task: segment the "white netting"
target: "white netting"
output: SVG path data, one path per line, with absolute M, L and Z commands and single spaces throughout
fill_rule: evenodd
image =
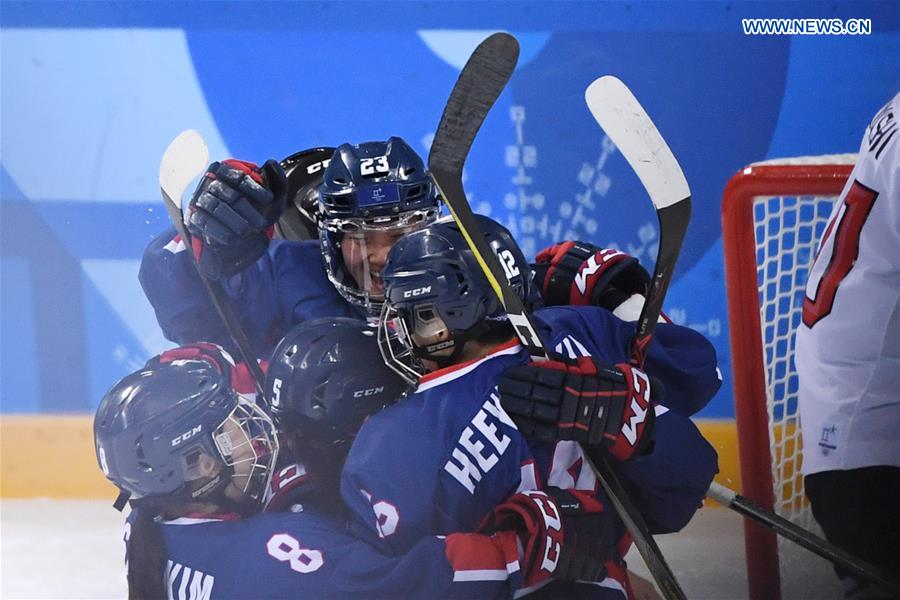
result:
M 834 197 L 802 196 L 757 197 L 753 204 L 760 306 L 761 335 L 763 342 L 763 362 L 766 376 L 767 408 L 769 420 L 769 438 L 776 511 L 792 520 L 802 518 L 807 513 L 800 470 L 802 451 L 797 403 L 798 380 L 794 364 L 794 333 L 801 322 L 805 284 L 818 239 L 823 232 L 834 201 Z
M 819 535 L 823 535 L 813 519 L 804 493 L 802 474 L 802 444 L 797 402 L 798 379 L 794 363 L 794 333 L 801 322 L 805 283 L 818 241 L 823 232 L 836 197 L 828 196 L 768 196 L 755 198 L 753 203 L 763 360 L 766 382 L 769 441 L 776 513 Z M 778 536 L 783 598 L 803 598 L 804 581 L 812 577 L 831 577 L 829 564 L 789 541 Z

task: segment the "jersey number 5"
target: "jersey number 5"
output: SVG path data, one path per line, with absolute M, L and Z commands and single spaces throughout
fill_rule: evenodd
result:
M 859 240 L 862 229 L 879 194 L 854 180 L 839 212 L 828 226 L 822 240 L 819 252 L 814 262 L 806 288 L 807 294 L 803 301 L 802 316 L 803 323 L 810 328 L 831 312 L 838 287 L 851 270 L 859 254 Z M 830 256 L 825 256 L 823 252 L 827 247 L 831 233 L 835 236 L 832 241 Z M 825 269 L 818 268 L 822 260 L 829 260 Z M 814 299 L 810 298 L 810 290 L 814 290 Z

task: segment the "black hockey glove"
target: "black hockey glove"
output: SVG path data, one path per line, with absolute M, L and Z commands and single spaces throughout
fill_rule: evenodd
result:
M 561 514 L 564 532 L 564 540 L 559 562 L 554 573 L 554 578 L 566 581 L 600 581 L 607 575 L 604 563 L 612 557 L 615 546 L 617 534 L 615 511 L 604 509 L 603 503 L 588 491 L 550 487 L 546 491 L 555 502 Z
M 499 381 L 499 390 L 502 406 L 513 419 L 524 436 L 543 441 L 572 440 L 591 446 L 603 446 L 615 460 L 624 461 L 645 451 L 651 442 L 655 417 L 653 405 L 662 395 L 662 384 L 642 371 L 627 364 L 605 365 L 586 356 L 575 361 L 552 360 L 511 367 L 502 374 Z
M 257 261 L 265 252 L 273 233 L 273 226 L 284 210 L 286 203 L 286 177 L 278 161 L 269 160 L 260 168 L 252 163 L 231 159 L 220 162 L 212 162 L 190 200 L 187 228 L 192 236 L 192 249 L 203 274 L 210 279 L 216 280 L 236 274 Z
M 599 248 L 588 243 L 575 241 L 565 241 L 546 248 L 537 254 L 533 268 L 535 275 L 534 280 L 539 286 L 545 305 L 587 305 L 600 306 L 611 311 L 634 294 L 645 295 L 650 283 L 650 276 L 637 259 L 619 250 Z

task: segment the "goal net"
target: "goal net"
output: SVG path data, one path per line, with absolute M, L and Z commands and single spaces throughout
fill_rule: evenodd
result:
M 723 197 L 722 216 L 734 392 L 743 495 L 820 535 L 805 499 L 801 471 L 802 445 L 797 402 L 798 379 L 794 364 L 794 333 L 800 323 L 807 274 L 833 205 L 851 171 L 856 155 L 829 155 L 757 162 L 741 170 L 728 182 Z M 745 521 L 745 537 L 750 598 L 806 597 L 804 586 L 814 574 L 828 577 L 829 564 L 758 524 Z

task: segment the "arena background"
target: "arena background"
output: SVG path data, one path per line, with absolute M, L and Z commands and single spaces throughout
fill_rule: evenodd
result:
M 616 74 L 633 89 L 677 155 L 693 191 L 694 215 L 665 308 L 672 318 L 706 334 L 718 349 L 725 386 L 700 417 L 721 454 L 724 480 L 737 486 L 731 379 L 720 223 L 721 193 L 730 176 L 748 162 L 785 156 L 855 152 L 867 120 L 897 90 L 900 77 L 900 11 L 890 2 L 651 2 L 258 2 L 2 2 L 2 53 L 2 245 L 0 391 L 2 438 L 2 497 L 95 496 L 110 493 L 94 464 L 89 418 L 106 388 L 167 346 L 136 278 L 140 257 L 147 242 L 169 224 L 157 186 L 159 159 L 170 140 L 186 127 L 201 130 L 214 158 L 280 159 L 302 148 L 403 136 L 424 156 L 457 73 L 474 46 L 493 30 L 514 32 L 523 47 L 518 68 L 476 141 L 466 169 L 466 188 L 474 209 L 507 223 L 528 255 L 556 241 L 575 238 L 626 250 L 651 270 L 657 242 L 657 219 L 635 175 L 596 125 L 583 102 L 583 88 L 599 75 Z M 871 36 L 746 36 L 740 18 L 871 18 Z

